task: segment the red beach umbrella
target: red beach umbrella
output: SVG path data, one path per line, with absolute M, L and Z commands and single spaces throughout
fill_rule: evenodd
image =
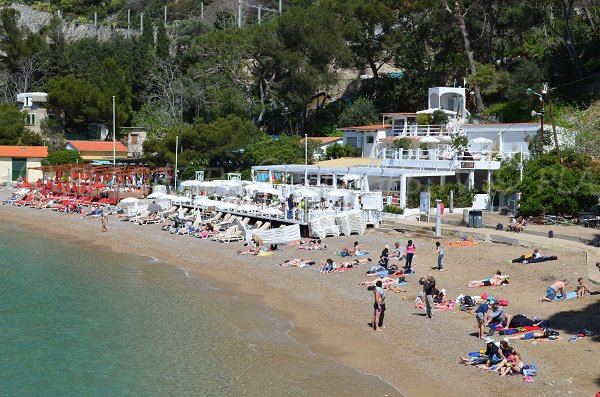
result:
M 109 186 L 103 183 L 96 183 L 91 186 L 94 188 L 103 188 Z
M 22 182 L 17 185 L 17 188 L 26 188 L 34 186 L 34 185 L 26 181 Z

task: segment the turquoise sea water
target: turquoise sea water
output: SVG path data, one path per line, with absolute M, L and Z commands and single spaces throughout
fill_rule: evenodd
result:
M 269 307 L 243 301 L 232 292 L 216 288 L 181 269 L 143 257 L 124 255 L 101 249 L 82 246 L 74 242 L 58 241 L 0 224 L 0 396 L 232 396 L 371 396 L 400 395 L 397 390 L 373 376 L 362 374 L 327 357 L 311 354 L 309 350 L 289 337 L 290 324 L 271 318 Z

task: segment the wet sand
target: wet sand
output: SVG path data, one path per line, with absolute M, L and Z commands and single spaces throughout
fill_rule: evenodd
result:
M 175 236 L 160 230 L 160 225 L 139 225 L 110 218 L 108 233 L 101 233 L 99 219 L 83 219 L 78 215 L 8 206 L 0 208 L 0 220 L 30 230 L 44 233 L 53 238 L 61 238 L 108 247 L 112 250 L 154 257 L 197 274 L 222 288 L 229 288 L 241 293 L 243 298 L 267 304 L 273 308 L 273 317 L 293 323 L 291 336 L 317 353 L 329 356 L 362 372 L 376 375 L 397 387 L 408 396 L 458 395 L 464 396 L 501 395 L 524 392 L 533 395 L 592 395 L 599 390 L 600 346 L 596 337 L 566 342 L 573 332 L 583 326 L 600 335 L 600 300 L 598 296 L 553 303 L 540 303 L 538 299 L 549 284 L 548 278 L 569 278 L 573 287 L 578 276 L 585 275 L 585 255 L 578 251 L 564 251 L 556 240 L 556 250 L 543 250 L 542 255 L 558 255 L 558 261 L 526 265 L 508 265 L 506 260 L 530 251 L 526 248 L 487 243 L 471 247 L 446 247 L 445 272 L 432 271 L 439 288 L 446 288 L 451 298 L 461 293 L 477 295 L 484 291 L 491 295 L 510 300 L 509 313 L 550 318 L 553 326 L 561 331 L 561 340 L 553 342 L 532 342 L 518 341 L 514 343 L 526 363 L 535 363 L 538 367 L 538 375 L 533 383 L 524 383 L 519 375 L 501 379 L 492 373 L 458 364 L 458 357 L 485 346 L 473 333 L 477 331 L 474 316 L 460 311 L 436 311 L 431 321 L 414 307 L 415 296 L 421 289 L 416 278 L 427 273 L 435 263 L 434 239 L 398 234 L 392 235 L 371 231 L 363 236 L 350 236 L 325 239 L 330 248 L 325 251 L 305 251 L 286 245 L 270 257 L 246 257 L 235 254 L 243 243 L 224 244 L 182 236 Z M 372 317 L 372 293 L 359 285 L 368 266 L 339 273 L 319 274 L 312 268 L 285 268 L 277 265 L 286 259 L 309 258 L 320 262 L 356 240 L 376 259 L 384 245 L 400 241 L 403 245 L 411 237 L 415 242 L 418 250 L 414 261 L 417 275 L 408 277 L 407 293 L 386 293 L 386 330 L 374 333 L 368 325 Z M 499 269 L 510 275 L 511 284 L 505 287 L 465 288 L 466 280 L 488 278 Z

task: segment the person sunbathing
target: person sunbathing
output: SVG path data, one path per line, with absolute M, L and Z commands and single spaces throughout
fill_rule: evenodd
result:
M 311 266 L 315 264 L 315 262 L 309 259 L 305 259 L 295 258 L 296 259 L 288 260 L 284 261 L 281 265 L 280 263 L 279 266 L 286 267 L 300 267 L 298 268 L 304 267 Z
M 467 287 L 473 288 L 478 287 L 495 286 L 499 286 L 509 284 L 509 276 L 505 275 L 497 274 L 501 271 L 497 271 L 499 272 L 495 275 L 489 278 L 481 280 L 472 280 L 467 282 Z
M 540 258 L 541 256 L 538 249 L 537 248 L 531 253 L 529 253 L 522 255 L 519 257 L 508 261 L 509 264 L 516 263 L 526 263 L 530 260 Z
M 559 338 L 559 332 L 554 330 L 549 329 L 527 332 L 523 334 L 517 334 L 511 335 L 506 337 L 506 339 L 513 340 L 523 340 L 540 339 L 544 339 L 555 340 Z
M 361 259 L 356 259 L 352 261 L 341 262 L 341 267 L 358 267 L 359 264 L 366 263 L 371 263 L 373 259 L 369 258 L 363 258 Z
M 399 286 L 403 284 L 397 279 L 389 276 L 385 276 L 380 278 L 376 280 L 368 281 L 362 281 L 359 285 L 367 286 L 367 289 L 373 289 L 380 280 L 383 288 L 396 293 L 402 292 L 406 292 L 408 291 L 403 289 Z
M 286 244 L 289 246 L 303 245 L 308 243 L 308 241 L 304 240 L 295 240 L 288 243 Z M 314 240 L 310 240 L 311 242 Z

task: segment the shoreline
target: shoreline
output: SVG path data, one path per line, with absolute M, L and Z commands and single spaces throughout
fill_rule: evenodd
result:
M 288 258 L 304 256 L 323 259 L 332 251 L 299 252 L 295 247 L 282 247 L 283 251 L 269 257 L 242 257 L 234 254 L 240 244 L 222 244 L 194 239 L 184 236 L 172 236 L 153 225 L 140 226 L 110 218 L 108 233 L 100 233 L 99 222 L 89 219 L 79 219 L 78 215 L 9 207 L 0 209 L 2 219 L 28 230 L 44 233 L 50 238 L 62 238 L 120 252 L 145 256 L 192 272 L 214 285 L 240 294 L 240 299 L 256 301 L 271 308 L 271 317 L 291 323 L 290 337 L 308 348 L 312 354 L 327 356 L 362 373 L 374 376 L 391 385 L 407 396 L 430 396 L 443 393 L 453 395 L 480 395 L 483 384 L 490 393 L 527 390 L 544 396 L 550 391 L 545 382 L 525 385 L 514 377 L 499 382 L 496 377 L 457 365 L 456 345 L 464 350 L 465 340 L 477 347 L 480 342 L 465 339 L 464 335 L 473 328 L 471 317 L 466 322 L 454 312 L 436 313 L 437 317 L 446 319 L 452 327 L 465 323 L 467 327 L 459 327 L 458 331 L 464 337 L 458 338 L 453 330 L 440 334 L 439 322 L 426 322 L 413 312 L 411 294 L 388 294 L 394 310 L 389 310 L 386 332 L 375 334 L 366 326 L 372 314 L 370 307 L 371 294 L 355 284 L 362 279 L 363 268 L 348 272 L 325 275 L 317 274 L 311 269 L 284 268 L 274 265 Z M 381 245 L 384 235 L 380 233 L 370 233 L 365 236 L 351 236 L 326 241 L 338 247 L 356 239 L 372 251 L 380 248 L 374 246 L 375 241 Z M 572 395 L 585 395 L 574 385 L 566 385 L 565 392 L 571 391 Z M 201 255 L 209 264 L 195 262 L 196 255 Z M 410 317 L 395 313 L 401 306 Z M 457 385 L 456 376 L 464 374 L 466 378 Z M 552 385 L 552 389 L 563 388 L 558 385 Z M 537 359 L 538 367 L 543 362 Z M 59 233 L 54 229 L 61 226 Z

